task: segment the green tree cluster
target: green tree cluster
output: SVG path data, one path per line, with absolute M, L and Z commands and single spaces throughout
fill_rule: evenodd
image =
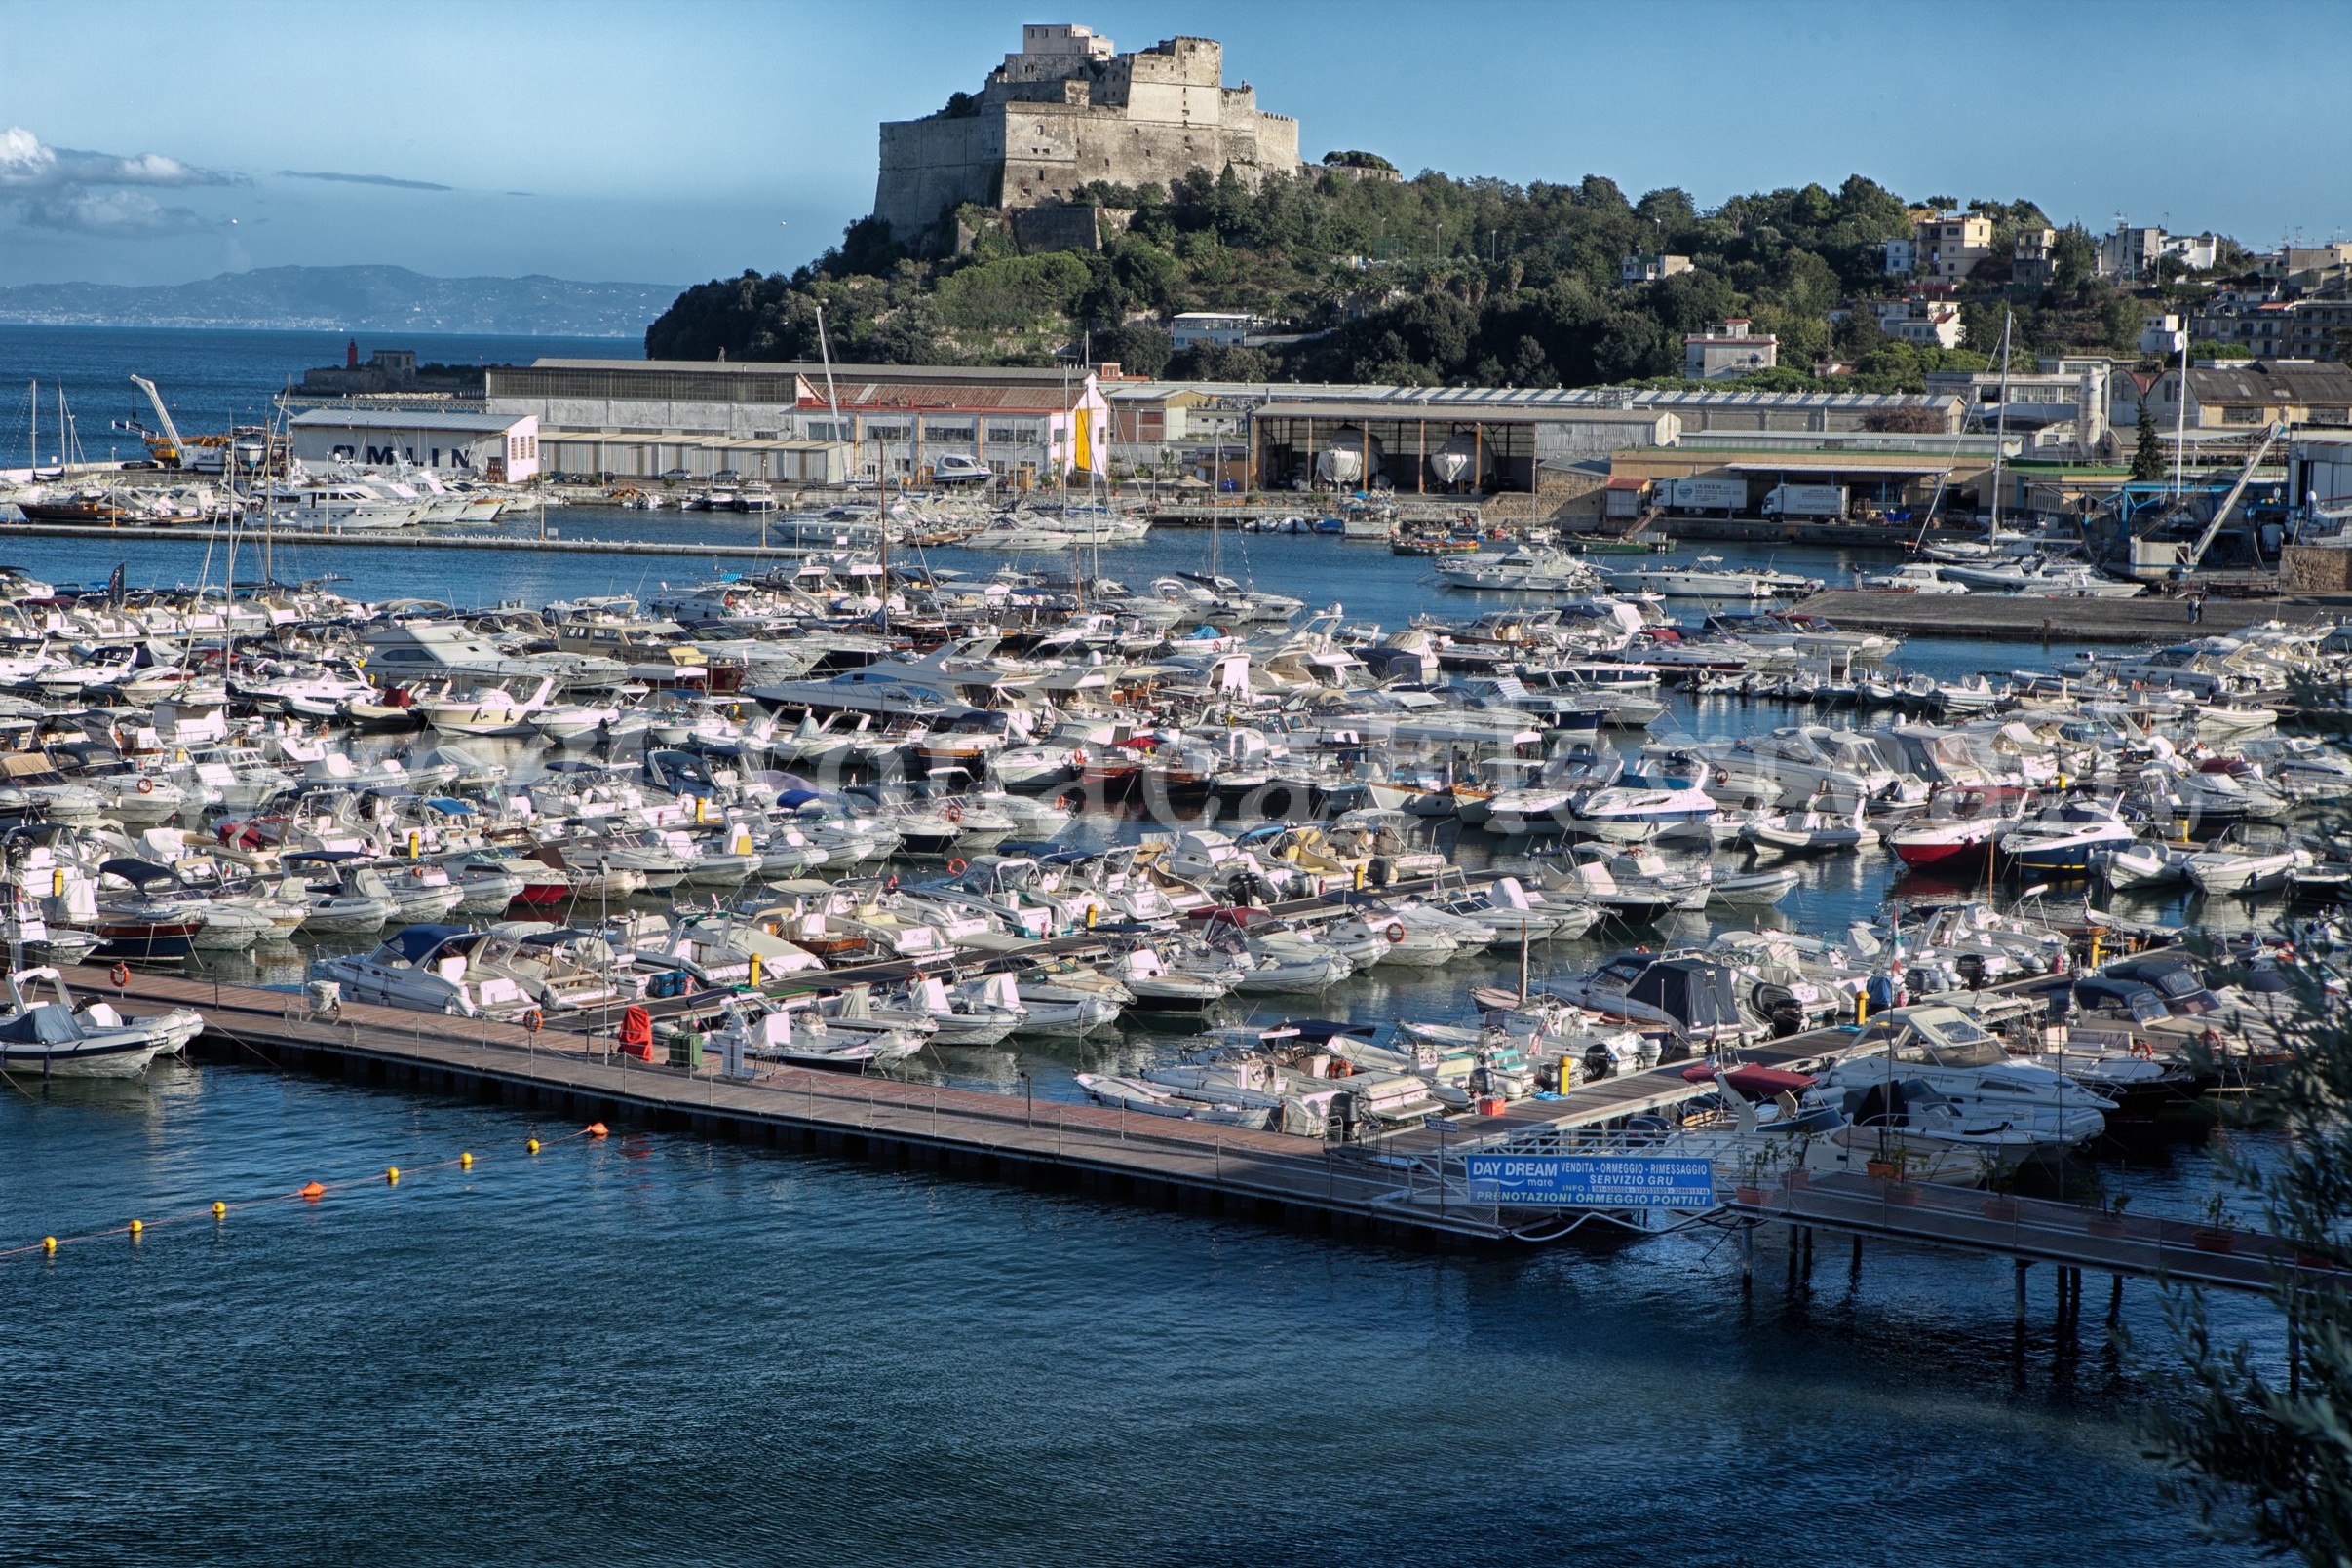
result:
M 837 359 L 1035 364 L 1082 342 L 1130 365 L 1203 376 L 1209 363 L 1250 368 L 1249 378 L 1546 387 L 1677 377 L 1682 336 L 1738 314 L 1781 339 L 1773 386 L 1809 386 L 1812 362 L 1833 354 L 1861 368 L 1847 390 L 1914 391 L 1929 370 L 1981 366 L 1986 335 L 1975 319 L 1966 349 L 1944 351 L 1886 341 L 1871 323 L 1831 327 L 1827 315 L 1843 298 L 1884 290 L 1878 242 L 1910 232 L 1909 209 L 1868 177 L 1738 196 L 1708 212 L 1675 187 L 1631 198 L 1606 177 L 1524 185 L 1427 172 L 1399 181 L 1351 178 L 1341 167 L 1380 168 L 1373 155 L 1344 154 L 1330 168 L 1249 187 L 1232 171 L 1195 170 L 1173 186 L 1094 184 L 1077 192 L 1115 233 L 1100 251 L 1023 255 L 1003 220 L 973 207 L 942 214 L 940 233 L 959 236 L 954 256 L 923 259 L 938 236 L 897 236 L 871 217 L 849 226 L 840 245 L 789 277 L 748 274 L 688 288 L 645 334 L 655 358 L 813 359 L 815 307 L 823 304 Z M 2123 322 L 2080 252 L 2088 238 L 2071 230 L 2060 239 L 2060 272 L 2067 280 L 2019 331 L 2021 349 L 2111 342 Z M 1187 310 L 1249 311 L 1295 340 L 1271 349 L 1171 357 L 1158 352 L 1167 317 Z M 1621 285 L 1621 259 L 1645 252 L 1691 256 L 1696 269 L 1656 283 Z M 1973 204 L 2003 225 L 2044 221 L 2030 202 Z
M 2283 1360 L 2258 1357 L 2245 1341 L 2217 1337 L 2200 1295 L 2181 1291 L 2169 1300 L 2174 1359 L 2157 1365 L 2167 1396 L 2152 1421 L 2157 1451 L 2176 1468 L 2176 1490 L 2197 1506 L 2209 1530 L 2323 1568 L 2352 1563 L 2352 1294 L 2325 1277 L 2352 1269 L 2352 1239 L 2346 1231 L 2352 1197 L 2352 1022 L 2317 971 L 2297 970 L 2281 1032 L 2287 1060 L 2270 1096 L 2280 1136 L 2257 1158 L 2225 1144 L 2219 1166 L 2249 1210 L 2319 1282 L 2286 1268 L 2276 1271 L 2269 1295 L 2287 1323 Z M 2340 734 L 2344 692 L 2305 681 L 2294 695 Z M 2216 1218 L 2233 1218 L 2217 1197 Z

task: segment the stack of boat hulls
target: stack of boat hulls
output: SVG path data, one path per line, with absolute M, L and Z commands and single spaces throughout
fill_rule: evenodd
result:
M 2296 966 L 2329 963 L 2352 859 L 2313 819 L 2352 789 L 2352 762 L 2324 740 L 2277 733 L 2287 692 L 2342 683 L 2352 642 L 2334 630 L 2269 627 L 2039 674 L 1925 684 L 1884 665 L 1894 645 L 1788 614 L 1669 624 L 1654 597 L 1595 593 L 1547 607 L 1381 629 L 1206 572 L 1152 582 L 906 572 L 843 554 L 663 593 L 462 612 L 425 599 L 360 604 L 313 585 L 248 593 L 85 591 L 0 574 L 11 636 L 0 656 L 0 810 L 16 960 L 0 1046 L 10 1071 L 132 1072 L 193 1038 L 198 1020 L 71 996 L 60 964 L 198 964 L 299 937 L 316 998 L 561 1025 L 641 1000 L 722 992 L 710 1041 L 737 1072 L 775 1062 L 861 1071 L 1022 1037 L 1092 1037 L 1136 1017 L 1185 1020 L 1198 1032 L 1182 1057 L 1079 1076 L 1088 1094 L 1134 1112 L 1353 1137 L 1567 1092 L 1591 1076 L 1680 1067 L 1705 1093 L 1671 1131 L 1806 1158 L 1993 1172 L 2261 1077 Z M 1651 739 L 1677 684 L 1728 678 L 1872 684 L 1918 700 L 1864 729 L 1797 722 L 1711 739 Z M 1885 855 L 1913 869 L 1878 916 L 1834 935 L 1751 929 L 1823 860 Z M 1474 1021 L 1353 1024 L 1313 1017 L 1313 1000 L 1357 974 L 1462 967 Z M 2097 894 L 2272 900 L 2287 919 L 2242 930 L 2227 979 Z M 1749 1048 L 1863 1014 L 1870 1047 L 1811 1078 L 1742 1064 Z M 1529 950 L 1596 935 L 1628 948 L 1589 973 L 1529 984 Z M 1734 928 L 1678 944 L 1677 922 L 1708 911 Z M 1458 869 L 1464 844 L 1486 847 L 1486 873 Z M 1296 1014 L 1274 1026 L 1231 1021 L 1248 1009 Z M 763 984 L 820 975 L 784 1002 Z M 1519 984 L 1483 986 L 1518 956 Z

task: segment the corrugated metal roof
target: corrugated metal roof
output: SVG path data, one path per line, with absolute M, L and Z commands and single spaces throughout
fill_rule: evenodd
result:
M 1933 476 L 1950 473 L 1958 464 L 1950 462 L 1940 464 L 1890 463 L 1868 452 L 1813 452 L 1791 454 L 1787 460 L 1767 462 L 1726 462 L 1722 467 L 1734 473 L 1841 472 Z
M 1104 383 L 1105 396 L 1155 398 L 1188 390 L 1213 398 L 1237 398 L 1288 402 L 1333 401 L 1432 405 L 1510 405 L 1586 407 L 1740 407 L 1815 410 L 1893 408 L 1906 406 L 1946 407 L 1954 400 L 1951 395 L 1824 392 L 1767 392 L 1748 390 L 1634 389 L 1610 387 L 1546 388 L 1428 387 L 1369 384 L 1286 383 L 1228 383 L 1197 381 Z
M 1596 404 L 1476 402 L 1456 401 L 1430 402 L 1333 400 L 1330 401 L 1279 401 L 1266 402 L 1253 411 L 1258 418 L 1302 418 L 1414 420 L 1424 418 L 1469 422 L 1524 423 L 1593 421 L 1653 426 L 1667 410 L 1639 407 L 1621 408 Z
M 2314 402 L 2336 403 L 2352 402 L 2352 367 L 2331 362 L 2290 365 L 2251 362 L 2245 369 L 2192 367 L 2188 373 L 2192 395 L 2199 403 L 2305 403 Z
M 369 409 L 341 410 L 314 408 L 292 416 L 289 423 L 295 428 L 400 430 L 438 430 L 489 434 L 503 433 L 532 417 L 528 415 Z
M 720 375 L 735 374 L 805 375 L 821 382 L 827 369 L 822 363 L 801 362 L 636 360 L 544 357 L 535 359 L 527 368 L 680 373 Z M 1065 372 L 1060 368 L 1010 367 L 932 366 L 835 363 L 830 368 L 836 381 L 845 378 L 896 381 L 954 380 L 1060 384 Z M 1074 386 L 1089 372 L 1069 371 Z
M 1072 380 L 1066 403 L 1059 381 L 1048 385 L 990 385 L 980 383 L 928 382 L 915 384 L 893 381 L 842 381 L 837 375 L 835 384 L 843 410 L 871 414 L 877 412 L 938 412 L 1008 410 L 1061 412 L 1083 401 L 1084 383 Z M 824 388 L 816 388 L 817 407 L 830 402 Z

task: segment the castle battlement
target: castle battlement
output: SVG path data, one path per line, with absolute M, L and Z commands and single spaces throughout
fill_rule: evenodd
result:
M 920 250 L 944 248 L 943 216 L 964 203 L 1015 211 L 1067 202 L 1081 186 L 1097 181 L 1171 186 L 1196 168 L 1218 172 L 1228 166 L 1253 186 L 1269 174 L 1299 171 L 1297 121 L 1259 110 L 1249 84 L 1223 85 L 1221 43 L 1179 35 L 1132 54 L 1118 54 L 1111 40 L 1081 24 L 1029 24 L 1022 29 L 1022 48 L 990 72 L 978 96 L 920 120 L 882 123 L 875 214 L 890 223 L 893 237 Z

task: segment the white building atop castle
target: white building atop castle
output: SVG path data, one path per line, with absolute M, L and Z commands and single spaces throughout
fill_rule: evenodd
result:
M 1080 24 L 1024 25 L 1022 52 L 1006 56 L 977 96 L 958 95 L 948 107 L 921 120 L 882 123 L 875 215 L 889 222 L 893 238 L 918 250 L 943 249 L 953 240 L 941 221 L 960 204 L 1016 210 L 1057 206 L 1091 182 L 1172 185 L 1197 167 L 1216 175 L 1227 166 L 1253 186 L 1269 173 L 1294 174 L 1300 167 L 1297 121 L 1259 110 L 1252 87 L 1223 85 L 1220 43 L 1180 36 L 1132 54 L 1116 54 L 1112 41 Z

